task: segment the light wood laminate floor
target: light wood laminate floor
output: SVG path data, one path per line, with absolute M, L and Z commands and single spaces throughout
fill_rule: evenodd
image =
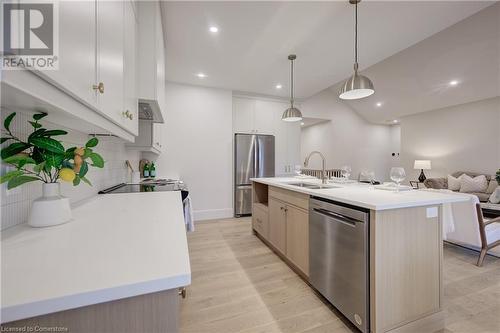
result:
M 355 331 L 350 324 L 317 294 L 251 232 L 251 222 L 250 218 L 209 221 L 196 224 L 196 232 L 188 234 L 188 240 L 192 272 L 192 285 L 188 287 L 188 297 L 181 302 L 181 333 L 274 333 L 314 332 L 335 333 Z M 445 333 L 473 333 L 500 332 L 500 260 L 487 256 L 483 268 L 476 267 L 477 253 L 454 246 L 445 245 L 444 253 L 445 257 L 444 270 L 446 326 Z

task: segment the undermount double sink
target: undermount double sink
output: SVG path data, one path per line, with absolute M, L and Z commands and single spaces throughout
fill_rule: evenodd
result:
M 287 185 L 295 186 L 310 189 L 326 189 L 339 188 L 339 186 L 332 185 L 326 184 L 315 184 L 300 182 L 296 183 L 288 183 Z

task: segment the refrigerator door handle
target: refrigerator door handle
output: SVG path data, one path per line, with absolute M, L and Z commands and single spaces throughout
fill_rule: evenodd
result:
M 258 178 L 260 177 L 259 166 L 259 140 L 258 136 L 255 136 L 254 158 L 254 175 L 257 179 Z

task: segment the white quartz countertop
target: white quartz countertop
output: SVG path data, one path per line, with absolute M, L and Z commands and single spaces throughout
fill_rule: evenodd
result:
M 74 221 L 61 225 L 45 228 L 32 228 L 24 224 L 3 231 L 1 249 L 2 268 L 1 277 L 1 321 L 6 322 L 113 300 L 185 286 L 191 284 L 191 272 L 180 191 L 168 192 L 157 192 L 99 195 L 73 210 Z
M 292 183 L 301 183 L 299 182 L 318 184 L 322 182 L 318 179 L 301 179 L 292 177 L 284 178 L 277 178 L 253 178 L 252 181 L 282 188 L 344 203 L 373 210 L 383 210 L 422 206 L 465 201 L 470 200 L 468 196 L 457 193 L 447 193 L 419 190 L 400 191 L 399 193 L 392 191 L 370 188 L 369 184 L 356 183 L 350 184 L 330 183 L 327 185 L 338 186 L 335 188 L 311 189 L 290 185 Z

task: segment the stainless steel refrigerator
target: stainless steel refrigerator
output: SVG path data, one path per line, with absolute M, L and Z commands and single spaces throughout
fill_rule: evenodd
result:
M 234 149 L 234 168 L 235 166 L 234 174 L 235 178 L 234 183 L 234 215 L 237 217 L 251 214 L 252 200 L 252 191 L 250 178 L 274 177 L 275 173 L 275 139 L 273 135 L 241 134 L 235 134 Z

